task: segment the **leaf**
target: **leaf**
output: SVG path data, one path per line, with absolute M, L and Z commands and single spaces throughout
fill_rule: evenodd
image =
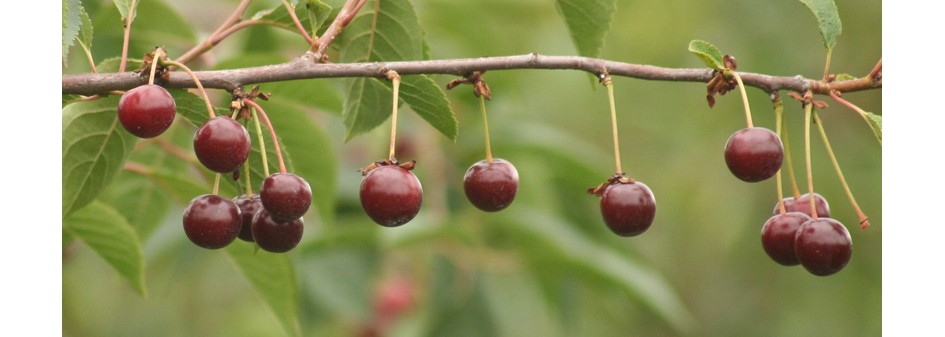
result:
M 69 52 L 79 34 L 80 28 L 82 25 L 82 18 L 81 14 L 85 12 L 81 8 L 80 0 L 63 0 L 62 7 L 62 58 L 63 64 L 66 64 Z
M 63 218 L 94 200 L 113 180 L 132 151 L 137 138 L 126 131 L 120 126 L 117 116 L 117 105 L 118 97 L 113 96 L 94 101 L 73 103 L 63 108 L 62 141 L 62 214 Z
M 865 112 L 864 116 L 866 120 L 880 144 L 882 144 L 882 116 L 874 114 L 869 112 Z
M 81 18 L 81 22 L 82 22 L 78 37 L 78 41 L 79 45 L 84 51 L 87 55 L 91 55 L 92 42 L 93 36 L 93 26 L 89 15 L 84 8 L 80 6 Z
M 824 45 L 828 52 L 832 50 L 836 43 L 836 37 L 842 33 L 842 24 L 834 0 L 798 0 L 805 4 L 814 16 L 817 21 L 823 39 Z
M 136 15 L 136 5 L 134 0 L 113 0 L 121 16 L 123 22 L 129 22 L 134 20 Z
M 199 42 L 193 30 L 193 21 L 184 19 L 175 7 L 170 5 L 165 1 L 137 0 L 133 16 L 133 23 L 128 53 L 129 58 L 141 58 L 156 46 L 163 46 L 167 49 L 168 55 L 174 56 L 182 54 Z M 95 30 L 96 47 L 93 51 L 95 55 L 121 55 L 124 33 L 122 23 L 127 16 L 123 11 L 129 9 L 118 4 L 130 5 L 131 0 L 116 1 L 116 6 L 107 6 L 99 7 L 92 17 Z M 131 70 L 136 69 L 129 65 L 127 69 Z
M 642 302 L 667 322 L 682 335 L 692 335 L 695 330 L 696 321 L 672 286 L 655 271 L 640 265 L 608 247 L 588 239 L 582 234 L 572 229 L 577 226 L 563 223 L 558 217 L 548 215 L 545 211 L 521 210 L 521 212 L 509 213 L 509 224 L 503 224 L 503 228 L 514 231 L 523 247 L 521 251 L 540 259 L 552 259 L 559 268 L 569 268 L 574 270 L 576 274 L 588 277 L 595 277 L 619 287 Z
M 304 0 L 304 5 L 300 6 L 294 1 L 289 1 L 294 7 L 296 16 L 299 20 L 303 27 L 308 26 L 310 35 L 314 34 L 326 20 L 330 14 L 332 8 L 328 5 L 319 0 Z M 275 26 L 295 32 L 298 31 L 295 24 L 284 5 L 280 2 L 275 7 L 257 12 L 252 16 L 251 20 L 265 22 Z
M 374 62 L 416 60 L 425 59 L 424 35 L 415 12 L 409 1 L 403 0 L 389 0 L 376 3 L 376 11 L 365 8 L 350 24 L 341 37 L 341 62 Z M 392 109 L 390 83 L 382 83 L 379 79 L 357 78 L 348 80 L 346 84 L 348 94 L 345 100 L 343 115 L 347 129 L 346 140 L 377 127 L 387 119 Z M 448 138 L 455 141 L 458 128 L 455 117 L 442 89 L 429 78 L 423 75 L 402 77 L 401 99 L 429 123 Z
M 140 241 L 133 227 L 128 224 L 124 217 L 113 208 L 97 201 L 92 203 L 63 220 L 63 228 L 72 235 L 85 243 L 104 259 L 129 282 L 141 296 L 147 297 L 144 276 L 144 260 Z
M 123 172 L 97 200 L 102 203 L 114 208 L 137 232 L 141 240 L 145 241 L 163 221 L 171 206 L 170 199 L 164 191 L 146 177 L 130 172 Z
M 569 29 L 572 40 L 577 48 L 580 55 L 590 57 L 598 57 L 606 35 L 609 30 L 616 7 L 616 0 L 556 0 L 556 7 L 564 19 Z
M 712 44 L 706 41 L 700 40 L 692 40 L 689 45 L 688 50 L 700 58 L 708 67 L 717 70 L 724 70 L 724 66 L 722 53 Z
M 229 245 L 225 250 L 237 266 L 248 279 L 279 321 L 289 336 L 302 336 L 299 320 L 299 294 L 294 267 L 286 254 L 276 254 L 260 251 L 254 254 L 252 247 L 245 245 Z

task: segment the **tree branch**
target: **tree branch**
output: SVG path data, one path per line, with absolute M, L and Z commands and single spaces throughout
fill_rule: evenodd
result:
M 707 68 L 666 68 L 648 65 L 632 64 L 593 58 L 573 56 L 544 56 L 533 53 L 524 55 L 496 57 L 418 61 L 324 64 L 315 63 L 305 56 L 280 64 L 266 66 L 214 71 L 199 71 L 195 73 L 205 87 L 231 91 L 239 87 L 253 84 L 303 79 L 353 77 L 369 77 L 384 78 L 386 72 L 392 70 L 403 76 L 423 74 L 442 74 L 462 76 L 473 71 L 532 69 L 582 70 L 597 75 L 607 73 L 613 76 L 621 76 L 647 80 L 689 82 L 708 82 L 713 78 L 712 70 Z M 830 91 L 849 92 L 882 88 L 882 79 L 874 80 L 868 77 L 828 83 L 799 76 L 781 77 L 755 73 L 739 72 L 745 85 L 758 88 L 768 93 L 781 90 L 788 90 L 801 93 L 809 90 L 817 94 L 827 95 Z M 62 75 L 62 94 L 94 95 L 116 90 L 128 90 L 147 83 L 147 77 L 129 72 L 68 75 Z M 194 88 L 196 83 L 186 74 L 173 71 L 164 86 L 171 88 Z

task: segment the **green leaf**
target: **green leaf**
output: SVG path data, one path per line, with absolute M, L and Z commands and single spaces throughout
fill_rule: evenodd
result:
M 144 242 L 164 220 L 171 206 L 171 202 L 165 191 L 161 190 L 158 186 L 147 178 L 135 173 L 123 172 L 97 200 L 115 209 L 136 231 Z
M 118 97 L 113 96 L 94 101 L 73 103 L 63 108 L 62 141 L 62 214 L 63 218 L 91 202 L 112 182 L 131 152 L 138 139 L 120 126 L 117 116 L 117 107 Z
M 817 21 L 823 39 L 824 45 L 828 52 L 832 50 L 836 43 L 836 37 L 842 33 L 842 24 L 839 16 L 837 7 L 834 0 L 798 0 L 805 4 L 814 16 Z
M 260 251 L 254 254 L 252 247 L 245 245 L 229 245 L 225 250 L 237 266 L 248 279 L 279 321 L 289 336 L 302 336 L 299 320 L 299 294 L 294 267 L 286 254 L 276 254 Z
M 708 67 L 716 70 L 720 70 L 724 69 L 723 56 L 719 49 L 709 42 L 701 40 L 692 40 L 689 45 L 688 50 L 700 58 Z
M 341 37 L 341 62 L 381 62 L 388 61 L 421 60 L 425 58 L 425 44 L 424 35 L 415 12 L 409 1 L 403 0 L 390 0 L 378 3 L 377 11 L 365 9 L 354 19 Z M 385 121 L 390 114 L 392 106 L 390 83 L 383 83 L 377 79 L 357 78 L 346 81 L 347 93 L 343 114 L 347 129 L 346 140 L 373 129 Z M 455 140 L 458 127 L 451 108 L 442 89 L 426 76 L 403 76 L 401 90 L 401 99 L 435 128 L 451 140 Z
M 84 8 L 80 6 L 81 15 L 81 20 L 82 24 L 78 36 L 78 42 L 80 47 L 83 48 L 84 52 L 91 56 L 92 41 L 93 37 L 93 26 L 89 15 Z
M 880 144 L 882 144 L 882 116 L 874 114 L 866 111 L 864 116 L 866 120 Z
M 295 0 L 288 1 L 294 8 L 296 16 L 304 27 L 309 27 L 308 31 L 310 35 L 314 34 L 326 20 L 330 14 L 332 8 L 328 5 L 319 0 L 304 0 L 304 5 L 299 6 Z M 258 11 L 250 19 L 268 23 L 275 26 L 295 32 L 297 29 L 293 20 L 285 6 L 280 2 L 274 7 L 269 9 Z
M 72 235 L 85 243 L 104 259 L 130 283 L 143 297 L 147 297 L 145 286 L 144 274 L 145 264 L 139 238 L 133 227 L 128 224 L 124 217 L 113 208 L 97 201 L 92 203 L 63 220 L 63 228 Z
M 573 229 L 577 225 L 569 225 L 543 211 L 531 210 L 522 210 L 521 212 L 509 213 L 509 224 L 502 224 L 504 228 L 511 230 L 519 237 L 517 241 L 523 244 L 522 251 L 540 259 L 553 259 L 559 267 L 572 269 L 579 275 L 598 278 L 621 288 L 650 308 L 667 322 L 682 335 L 692 335 L 696 328 L 696 321 L 672 286 L 655 271 L 628 259 L 612 249 L 591 240 Z
M 577 48 L 580 55 L 590 57 L 598 57 L 606 35 L 610 28 L 613 15 L 616 10 L 616 0 L 556 0 L 556 7 L 568 26 L 572 40 Z
M 81 14 L 85 12 L 81 8 L 80 0 L 63 0 L 62 7 L 62 56 L 63 64 L 66 64 L 69 52 L 79 34 L 80 28 L 82 25 L 82 18 Z
M 164 46 L 167 50 L 169 55 L 175 57 L 182 54 L 199 42 L 193 30 L 193 21 L 184 19 L 175 7 L 170 5 L 165 1 L 138 0 L 136 5 L 128 53 L 129 58 L 141 58 L 156 46 Z M 116 6 L 101 6 L 92 18 L 95 29 L 96 46 L 93 50 L 95 55 L 121 55 L 124 33 L 122 23 L 127 16 L 121 11 L 130 8 L 124 7 L 116 2 Z M 131 70 L 137 69 L 129 65 L 126 69 Z M 130 0 L 124 4 L 130 6 Z
M 121 16 L 123 22 L 134 21 L 136 14 L 136 5 L 134 0 L 113 0 Z

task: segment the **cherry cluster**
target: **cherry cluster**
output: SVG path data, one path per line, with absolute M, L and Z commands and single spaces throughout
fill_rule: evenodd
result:
M 849 231 L 838 221 L 830 218 L 829 207 L 826 200 L 820 195 L 815 193 L 813 199 L 815 211 L 812 213 L 810 194 L 784 199 L 776 205 L 774 214 L 764 225 L 761 231 L 762 246 L 770 258 L 779 264 L 786 266 L 794 266 L 800 264 L 809 272 L 818 276 L 827 276 L 838 272 L 846 266 L 852 256 L 852 241 Z M 785 208 L 781 210 L 782 203 Z

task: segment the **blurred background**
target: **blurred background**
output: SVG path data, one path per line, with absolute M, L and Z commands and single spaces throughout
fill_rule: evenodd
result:
M 746 124 L 738 92 L 719 97 L 711 110 L 705 102 L 705 84 L 644 81 L 617 77 L 614 81 L 624 171 L 652 188 L 658 204 L 654 225 L 640 237 L 624 238 L 611 234 L 600 217 L 597 198 L 584 192 L 614 173 L 607 92 L 582 71 L 513 70 L 488 72 L 485 77 L 494 93 L 487 104 L 494 155 L 514 163 L 520 175 L 520 189 L 513 205 L 499 213 L 483 213 L 469 204 L 462 191 L 463 174 L 470 165 L 484 158 L 483 133 L 477 100 L 467 85 L 446 92 L 460 125 L 459 137 L 452 143 L 406 108 L 398 125 L 398 159 L 418 161 L 415 173 L 423 184 L 424 202 L 417 219 L 393 230 L 375 225 L 363 212 L 358 201 L 359 167 L 386 157 L 389 122 L 346 143 L 341 115 L 343 79 L 295 81 L 288 84 L 312 95 L 313 104 L 284 107 L 300 111 L 323 132 L 327 150 L 287 149 L 295 155 L 327 161 L 334 169 L 306 180 L 333 182 L 334 213 L 309 212 L 302 244 L 288 254 L 297 277 L 300 331 L 309 336 L 875 336 L 881 334 L 882 236 L 882 148 L 857 113 L 822 96 L 831 106 L 819 111 L 845 177 L 872 226 L 863 232 L 818 136 L 811 140 L 814 188 L 829 200 L 832 217 L 849 227 L 854 254 L 845 269 L 829 277 L 813 276 L 801 267 L 782 267 L 763 252 L 759 233 L 777 201 L 775 180 L 744 184 L 727 170 L 722 151 L 727 138 Z M 277 316 L 225 253 L 195 247 L 181 232 L 180 216 L 187 200 L 174 200 L 154 227 L 143 233 L 148 298 L 142 298 L 102 259 L 82 243 L 64 239 L 62 264 L 63 334 L 67 336 L 287 336 Z M 686 47 L 692 39 L 704 39 L 737 58 L 740 71 L 817 78 L 822 74 L 825 55 L 816 22 L 799 1 L 620 1 L 600 58 L 675 68 L 705 67 Z M 434 59 L 527 54 L 577 55 L 567 28 L 552 0 L 413 1 Z M 139 57 L 156 45 L 164 45 L 173 58 L 200 42 L 230 14 L 238 1 L 142 1 L 132 32 L 131 56 Z M 881 1 L 836 1 L 844 28 L 833 54 L 831 72 L 865 76 L 881 57 Z M 284 62 L 303 53 L 308 47 L 292 32 L 264 26 L 239 31 L 191 65 L 196 69 L 219 69 Z M 120 55 L 122 31 L 118 13 L 111 1 L 85 1 L 96 31 L 92 54 L 99 60 Z M 803 173 L 802 107 L 785 96 L 785 111 L 796 171 Z M 767 94 L 748 88 L 755 125 L 774 129 L 774 114 Z M 881 115 L 882 90 L 845 94 L 844 98 L 869 111 Z M 88 62 L 75 51 L 63 73 L 88 73 Z M 279 5 L 279 1 L 254 1 L 248 13 Z M 193 127 L 182 123 L 174 127 L 186 139 Z M 455 78 L 433 76 L 440 86 Z M 215 93 L 223 107 L 225 93 Z M 280 106 L 278 91 L 271 106 Z M 324 1 L 338 8 L 341 1 Z

